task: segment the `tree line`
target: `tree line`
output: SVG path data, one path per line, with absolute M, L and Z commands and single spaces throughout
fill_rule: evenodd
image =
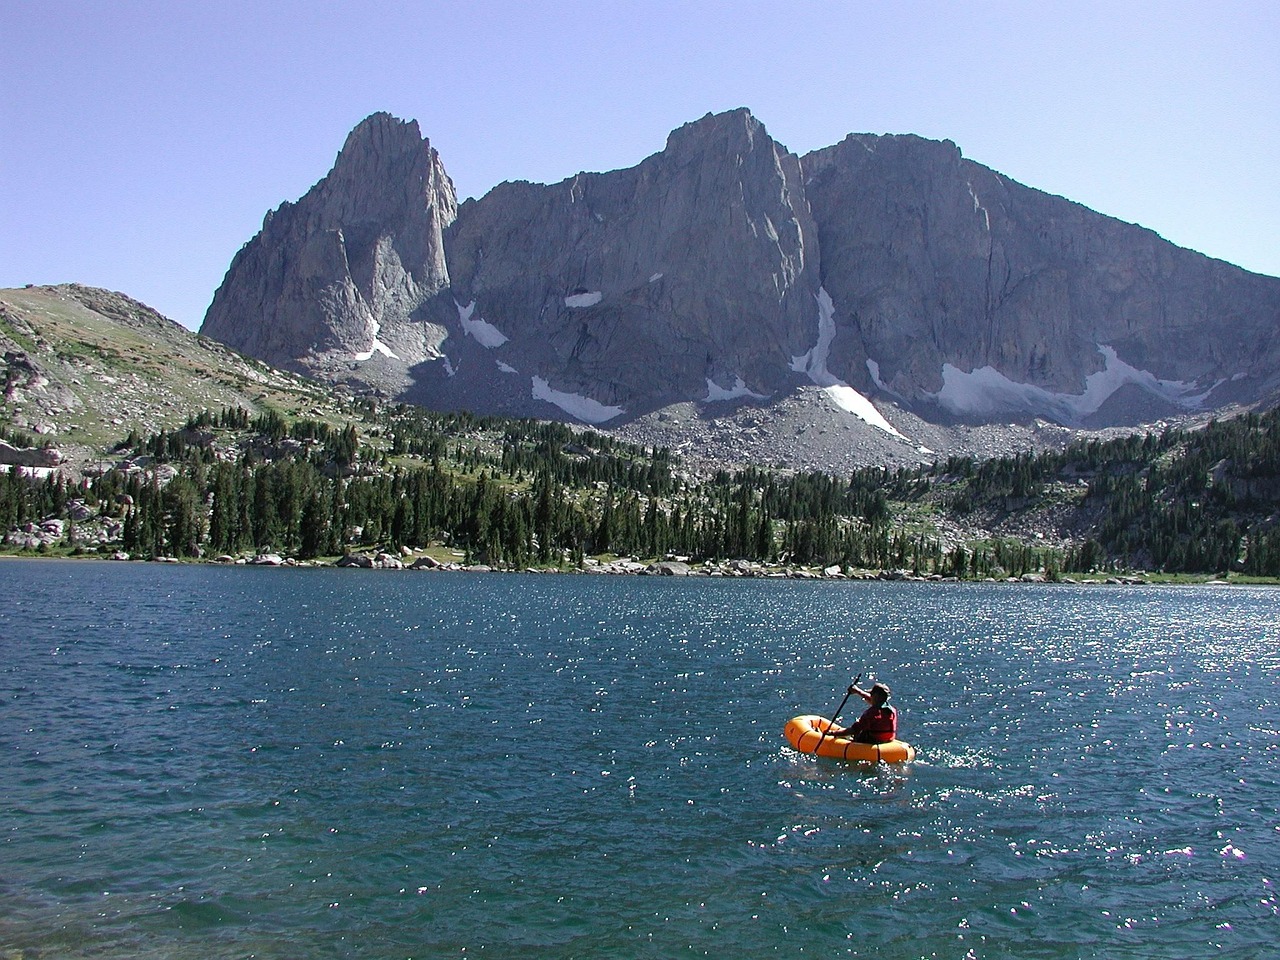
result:
M 559 424 L 430 412 L 402 405 L 362 401 L 351 420 L 342 424 L 234 409 L 194 414 L 181 429 L 125 438 L 116 449 L 124 463 L 74 488 L 56 477 L 37 482 L 14 471 L 0 473 L 0 526 L 8 527 L 62 512 L 73 497 L 101 516 L 119 519 L 121 548 L 138 555 L 187 557 L 271 551 L 308 559 L 360 548 L 450 546 L 472 561 L 514 566 L 577 564 L 592 554 L 750 560 L 764 563 L 894 569 L 964 578 L 1135 569 L 1280 575 L 1280 413 L 1250 414 L 1195 430 L 1076 442 L 1063 450 L 986 460 L 956 456 L 919 468 L 864 468 L 846 476 L 754 468 L 697 479 L 678 473 L 670 451 L 625 444 L 608 436 Z M 929 527 L 929 516 L 965 517 L 983 510 L 1017 511 L 1066 495 L 1097 522 L 1066 551 L 1007 538 L 971 543 L 947 543 Z

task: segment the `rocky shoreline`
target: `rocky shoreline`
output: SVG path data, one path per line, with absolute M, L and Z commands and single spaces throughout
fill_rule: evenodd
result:
M 689 562 L 685 560 L 644 561 L 627 557 L 610 560 L 586 559 L 581 567 L 528 566 L 523 568 L 438 559 L 427 554 L 375 552 L 345 554 L 337 559 L 304 560 L 273 553 L 240 556 L 222 555 L 211 558 L 139 557 L 118 550 L 110 555 L 2 553 L 0 559 L 76 559 L 177 564 L 205 564 L 309 569 L 324 568 L 471 573 L 519 573 L 600 576 L 646 576 L 712 578 L 745 578 L 781 580 L 1015 584 L 1126 585 L 1170 584 L 1168 580 L 1142 572 L 1088 576 L 1048 576 L 1042 572 L 1027 573 L 1019 577 L 971 579 L 936 574 L 924 575 L 905 569 L 873 570 L 846 568 L 836 565 L 819 568 L 796 566 L 772 566 L 744 560 Z M 1204 585 L 1232 585 L 1231 580 L 1209 579 L 1180 582 Z

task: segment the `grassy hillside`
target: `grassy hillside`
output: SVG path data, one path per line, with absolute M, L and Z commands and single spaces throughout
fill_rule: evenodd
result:
M 214 341 L 199 336 L 122 294 L 73 284 L 0 290 L 0 350 L 4 355 L 0 422 L 58 447 L 72 464 L 90 461 L 133 429 L 145 434 L 182 424 L 193 410 L 234 406 L 257 410 L 265 405 L 302 412 L 336 413 L 329 392 L 303 378 L 277 371 L 240 355 Z

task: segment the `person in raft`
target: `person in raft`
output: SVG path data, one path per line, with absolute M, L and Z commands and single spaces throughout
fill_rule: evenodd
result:
M 885 743 L 896 739 L 897 716 L 894 708 L 886 705 L 891 692 L 887 685 L 877 682 L 872 687 L 870 691 L 865 691 L 855 685 L 851 685 L 848 690 L 849 695 L 857 694 L 870 705 L 862 714 L 841 736 L 860 743 Z

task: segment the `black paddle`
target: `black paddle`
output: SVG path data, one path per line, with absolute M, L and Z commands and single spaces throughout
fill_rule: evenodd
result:
M 852 682 L 847 690 L 844 698 L 830 720 L 828 727 L 824 729 L 817 744 L 815 746 L 814 753 L 816 754 L 830 729 L 842 711 L 849 698 L 852 694 L 852 689 L 857 685 L 861 678 L 862 674 L 861 671 Z

